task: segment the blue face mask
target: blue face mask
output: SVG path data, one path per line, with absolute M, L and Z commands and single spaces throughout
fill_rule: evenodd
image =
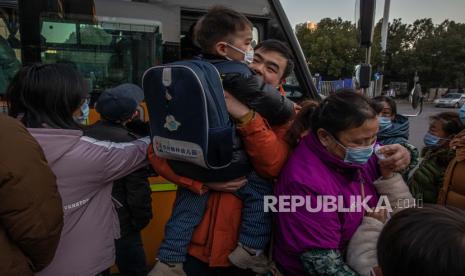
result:
M 424 137 L 424 142 L 425 146 L 429 147 L 434 146 L 438 146 L 441 141 L 446 141 L 451 139 L 447 139 L 441 138 L 432 134 L 429 132 L 427 132 Z
M 465 125 L 465 104 L 464 104 L 459 111 L 459 117 L 462 123 Z
M 344 162 L 346 163 L 357 164 L 362 165 L 367 163 L 371 156 L 372 156 L 375 143 L 369 146 L 361 147 L 346 147 L 336 140 L 335 140 L 338 145 L 345 149 L 345 155 Z
M 88 118 L 90 109 L 89 108 L 88 101 L 86 100 L 81 106 L 81 111 L 82 115 L 78 117 L 76 117 L 76 121 L 81 124 L 84 124 Z
M 378 117 L 379 125 L 379 132 L 380 132 L 389 128 L 392 126 L 392 122 L 390 118 L 388 117 Z

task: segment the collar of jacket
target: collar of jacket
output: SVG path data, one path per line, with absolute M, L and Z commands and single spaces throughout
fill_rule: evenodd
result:
M 459 144 L 456 149 L 456 158 L 457 162 L 461 162 L 465 160 L 465 130 L 463 130 L 453 139 L 462 139 L 462 140 Z
M 458 162 L 460 162 L 465 161 L 465 147 L 460 147 L 456 149 L 456 158 Z
M 446 152 L 450 151 L 449 146 L 448 148 L 449 143 L 445 143 L 445 144 L 438 146 L 426 146 L 422 149 L 421 156 L 422 157 L 425 159 L 427 159 L 431 158 L 435 156 L 444 154 Z
M 208 60 L 226 60 L 224 61 L 228 60 L 223 56 L 212 54 L 204 53 L 200 55 L 200 58 Z
M 100 120 L 94 125 L 105 126 L 118 128 L 127 130 L 126 129 L 126 127 L 119 123 L 114 122 L 109 120 L 101 119 L 103 120 Z
M 392 137 L 400 137 L 406 139 L 410 138 L 409 137 L 409 123 L 408 118 L 401 115 L 396 115 L 396 117 L 392 122 L 392 126 L 387 129 L 380 131 L 378 134 L 379 139 L 384 139 Z

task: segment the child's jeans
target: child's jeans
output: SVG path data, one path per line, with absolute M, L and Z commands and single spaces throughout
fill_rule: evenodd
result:
M 173 263 L 182 263 L 186 260 L 187 250 L 189 244 L 191 240 L 194 229 L 200 222 L 204 214 L 209 196 L 208 192 L 202 195 L 195 194 L 184 188 L 179 188 L 171 217 L 167 223 L 165 229 L 165 236 L 158 253 L 158 257 L 161 261 Z M 271 213 L 264 211 L 264 196 L 272 194 L 272 183 L 261 178 L 254 171 L 247 176 L 247 184 L 234 193 L 243 201 L 242 219 L 239 240 L 240 243 L 250 248 L 264 250 L 270 238 L 271 226 Z

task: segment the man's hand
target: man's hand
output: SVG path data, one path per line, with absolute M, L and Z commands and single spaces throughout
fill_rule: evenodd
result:
M 244 177 L 225 182 L 215 182 L 205 183 L 204 185 L 208 187 L 209 189 L 222 192 L 227 192 L 231 193 L 236 191 L 242 187 L 247 184 L 247 179 Z
M 243 104 L 228 92 L 226 91 L 224 92 L 227 109 L 229 113 L 234 119 L 238 120 L 243 117 L 250 112 L 250 108 Z
M 404 147 L 399 144 L 395 144 L 389 145 L 384 146 L 379 149 L 379 153 L 384 155 L 386 158 L 379 161 L 382 176 L 386 179 L 391 178 L 394 172 L 399 172 L 407 168 L 410 163 L 410 152 Z
M 388 217 L 388 210 L 386 209 L 380 209 L 377 211 L 369 212 L 365 215 L 376 219 L 384 224 L 386 221 Z

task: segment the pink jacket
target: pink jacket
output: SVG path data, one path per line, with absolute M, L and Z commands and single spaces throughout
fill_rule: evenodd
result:
M 111 194 L 113 181 L 126 175 L 146 164 L 146 153 L 149 141 L 147 138 L 128 143 L 115 143 L 100 141 L 84 136 L 80 130 L 49 129 L 28 129 L 42 147 L 49 165 L 56 176 L 58 189 L 62 198 L 64 214 L 64 225 L 58 247 L 52 263 L 36 275 L 77 275 L 95 275 L 108 268 L 114 264 L 115 256 L 114 239 L 119 237 L 119 221 L 112 201 Z

